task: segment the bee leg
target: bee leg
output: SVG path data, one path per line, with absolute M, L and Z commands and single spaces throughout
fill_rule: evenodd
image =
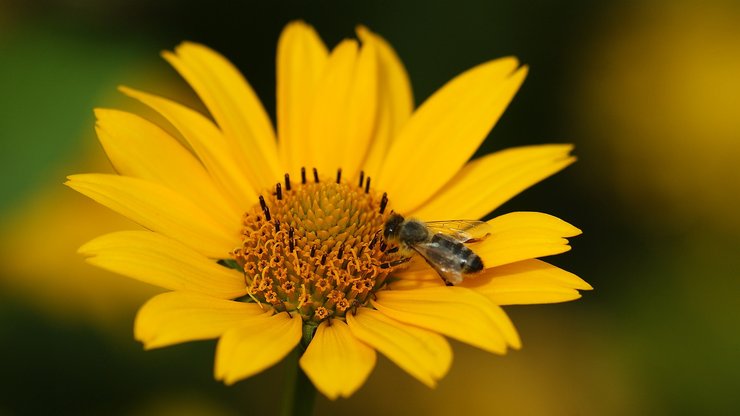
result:
M 442 279 L 444 282 L 446 286 L 454 286 L 453 283 L 452 283 L 447 280 L 443 278 Z
M 382 230 L 378 230 L 374 235 L 372 239 L 368 245 L 368 248 L 372 250 L 377 242 L 378 240 L 379 234 L 384 230 L 380 229 Z
M 386 269 L 398 266 L 407 262 L 412 258 L 408 257 L 389 262 L 381 263 L 380 266 L 381 269 Z

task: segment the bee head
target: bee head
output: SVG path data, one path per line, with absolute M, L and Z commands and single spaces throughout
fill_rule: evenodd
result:
M 399 214 L 393 213 L 386 222 L 384 227 L 383 234 L 386 239 L 393 237 L 397 237 L 400 231 L 401 225 L 404 221 L 404 217 Z

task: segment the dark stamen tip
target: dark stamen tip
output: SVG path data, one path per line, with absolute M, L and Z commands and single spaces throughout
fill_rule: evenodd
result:
M 291 185 L 290 178 L 288 173 L 285 173 L 285 189 L 286 191 L 290 191 L 291 189 Z
M 313 170 L 313 175 L 315 183 L 319 183 L 319 179 L 318 175 L 317 168 L 314 167 Z
M 261 209 L 263 210 L 265 217 L 266 220 L 269 221 L 271 220 L 271 217 L 269 209 L 267 206 L 263 196 L 261 195 L 260 194 L 259 198 Z
M 342 171 L 340 167 L 337 172 L 336 181 L 337 184 L 340 184 Z
M 371 179 L 368 175 L 365 185 L 365 193 L 369 193 L 370 186 L 371 180 Z
M 282 187 L 280 183 L 277 183 L 276 186 L 276 192 L 277 200 L 282 200 Z
M 294 230 L 292 226 L 289 226 L 288 237 L 289 248 L 290 252 L 293 252 L 294 250 L 295 245 L 294 240 Z
M 381 199 L 379 212 L 380 214 L 384 213 L 385 209 L 387 205 L 388 201 L 387 193 L 384 192 Z
M 362 188 L 364 183 L 364 171 L 361 171 L 359 177 L 359 187 Z
M 305 167 L 301 167 L 301 178 L 302 184 L 306 184 L 307 180 L 306 179 L 306 171 Z

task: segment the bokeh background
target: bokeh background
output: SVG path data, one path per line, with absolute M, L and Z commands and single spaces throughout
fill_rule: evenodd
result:
M 282 26 L 297 17 L 312 23 L 330 46 L 353 33 L 356 24 L 364 24 L 388 38 L 406 63 L 418 104 L 453 76 L 474 65 L 498 56 L 515 55 L 531 66 L 530 77 L 485 144 L 482 153 L 517 145 L 556 142 L 575 142 L 579 162 L 506 204 L 498 211 L 535 210 L 552 213 L 584 229 L 584 235 L 573 240 L 574 250 L 551 261 L 586 278 L 596 288 L 579 301 L 563 304 L 507 308 L 525 341 L 523 349 L 500 358 L 454 342 L 455 362 L 436 390 L 428 389 L 382 358 L 365 386 L 350 399 L 332 402 L 319 397 L 316 414 L 431 414 L 615 415 L 738 414 L 740 410 L 740 184 L 740 5 L 735 1 L 453 1 L 398 2 L 290 1 L 230 2 L 222 1 L 64 0 L 0 2 L 0 414 L 66 414 L 207 415 L 271 414 L 277 412 L 285 369 L 280 365 L 230 388 L 212 380 L 214 342 L 198 342 L 145 353 L 132 337 L 134 311 L 157 289 L 86 265 L 75 249 L 96 234 L 136 227 L 61 185 L 66 174 L 111 170 L 94 137 L 94 106 L 144 110 L 115 91 L 120 83 L 165 95 L 202 109 L 193 94 L 157 54 L 186 39 L 205 43 L 225 54 L 240 67 L 274 116 L 274 49 Z

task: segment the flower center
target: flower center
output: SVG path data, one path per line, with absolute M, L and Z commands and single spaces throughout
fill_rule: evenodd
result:
M 335 180 L 320 177 L 314 168 L 312 180 L 307 180 L 306 171 L 302 168 L 301 183 L 292 183 L 287 173 L 284 184 L 278 183 L 275 188 L 259 197 L 259 203 L 243 215 L 242 245 L 231 253 L 243 270 L 249 295 L 256 302 L 269 304 L 279 311 L 298 312 L 305 322 L 317 324 L 327 318 L 342 318 L 350 311 L 368 304 L 374 293 L 387 285 L 389 274 L 404 262 L 396 247 L 387 245 L 382 239 L 382 230 L 389 213 L 386 193 L 379 196 L 370 186 L 370 178 L 365 179 L 361 173 L 359 182 L 350 183 L 342 182 L 340 169 Z

